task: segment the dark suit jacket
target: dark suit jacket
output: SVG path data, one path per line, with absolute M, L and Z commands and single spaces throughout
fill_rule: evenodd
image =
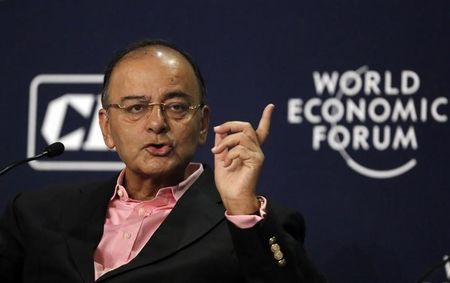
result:
M 241 282 L 322 282 L 322 279 L 308 259 L 303 248 L 304 232 L 304 224 L 301 215 L 270 203 L 267 217 L 253 228 L 240 230 L 224 218 L 224 209 L 214 183 L 213 174 L 208 168 L 200 177 L 178 202 L 174 208 L 137 257 L 127 264 L 103 275 L 98 282 Z M 0 282 L 94 282 L 93 254 L 102 235 L 106 210 L 116 182 L 115 178 L 105 183 L 63 187 L 19 194 L 7 209 L 0 222 Z M 270 249 L 269 238 L 275 236 L 287 263 L 284 267 L 279 267 Z

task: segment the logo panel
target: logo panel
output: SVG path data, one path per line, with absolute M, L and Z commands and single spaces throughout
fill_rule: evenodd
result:
M 366 65 L 356 70 L 332 71 L 312 71 L 312 78 L 315 89 L 315 96 L 305 100 L 300 98 L 290 98 L 287 103 L 288 110 L 287 122 L 291 124 L 308 124 L 312 126 L 311 143 L 312 149 L 316 151 L 327 148 L 337 151 L 351 169 L 360 174 L 371 178 L 384 179 L 399 176 L 413 169 L 418 164 L 414 154 L 418 151 L 420 138 L 417 134 L 416 126 L 431 123 L 447 123 L 448 98 L 444 96 L 436 97 L 426 97 L 420 95 L 421 82 L 419 74 L 413 70 L 402 70 L 396 73 L 389 70 L 382 71 L 370 70 Z
M 119 160 L 116 153 L 105 147 L 98 122 L 98 111 L 101 107 L 101 96 L 100 91 L 103 80 L 103 75 L 97 74 L 43 74 L 35 77 L 30 84 L 27 156 L 32 156 L 40 152 L 42 148 L 54 142 L 59 141 L 65 145 L 66 150 L 64 155 L 54 160 L 42 160 L 31 162 L 30 166 L 37 170 L 52 170 L 59 171 L 63 170 L 94 171 L 117 171 L 124 167 L 123 163 Z

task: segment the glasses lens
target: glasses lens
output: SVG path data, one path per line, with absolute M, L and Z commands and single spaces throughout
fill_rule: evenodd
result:
M 149 105 L 148 104 L 144 102 L 130 101 L 125 101 L 122 106 L 125 114 L 130 120 L 137 120 L 141 118 L 147 113 L 149 109 Z
M 181 119 L 188 118 L 190 114 L 190 105 L 184 102 L 173 102 L 171 103 L 165 104 L 164 111 L 169 119 Z

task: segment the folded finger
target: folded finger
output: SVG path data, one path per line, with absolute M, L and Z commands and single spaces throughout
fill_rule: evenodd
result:
M 221 139 L 219 143 L 218 141 L 212 149 L 212 153 L 216 154 L 220 153 L 226 149 L 231 149 L 235 147 L 236 146 L 240 145 L 247 149 L 248 150 L 254 151 L 256 150 L 258 146 L 257 142 L 250 137 L 246 134 L 242 132 L 238 133 L 227 135 Z

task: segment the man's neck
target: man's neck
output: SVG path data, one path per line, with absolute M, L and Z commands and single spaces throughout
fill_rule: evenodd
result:
M 185 176 L 185 172 L 179 172 L 163 176 L 148 176 L 137 174 L 126 168 L 124 177 L 123 184 L 127 191 L 130 198 L 137 200 L 146 200 L 153 199 L 156 195 L 159 189 L 171 186 L 175 186 L 184 180 Z

